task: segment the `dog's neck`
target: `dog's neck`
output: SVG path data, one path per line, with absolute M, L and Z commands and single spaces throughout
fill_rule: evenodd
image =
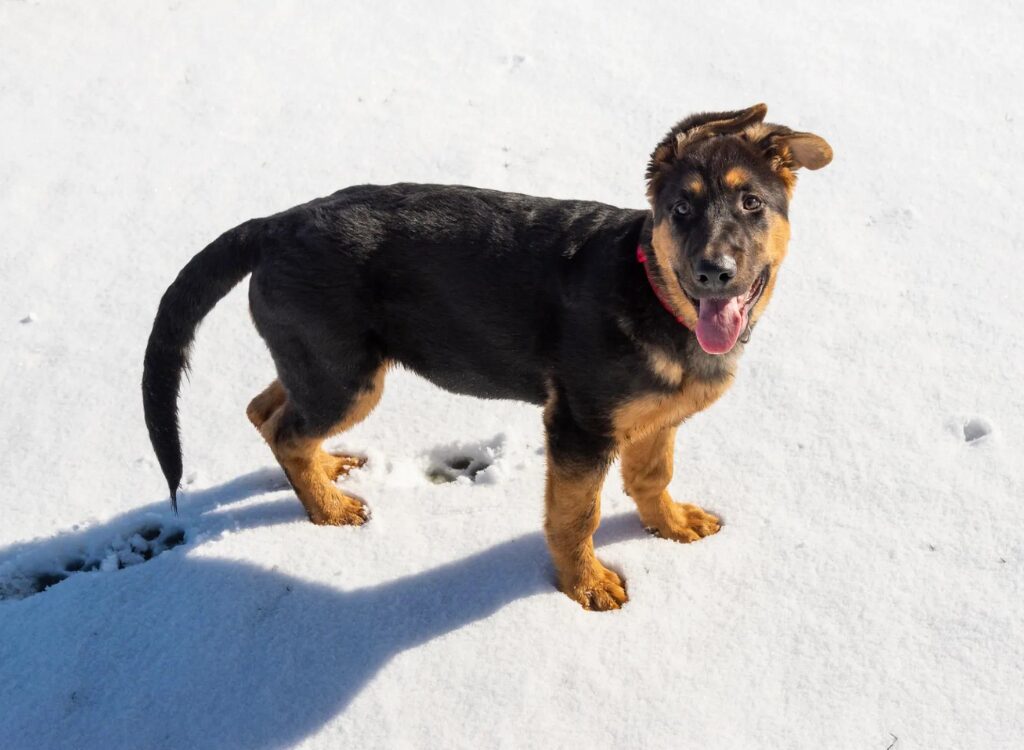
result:
M 642 265 L 649 285 L 655 296 L 664 308 L 685 328 L 692 330 L 692 327 L 685 320 L 682 316 L 675 312 L 668 302 L 652 277 L 648 263 L 648 258 L 642 243 L 638 243 L 636 250 L 637 261 Z

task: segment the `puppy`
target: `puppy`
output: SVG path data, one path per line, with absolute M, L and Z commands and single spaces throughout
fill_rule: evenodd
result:
M 326 453 L 320 443 L 362 421 L 379 401 L 389 366 L 402 365 L 447 391 L 485 398 L 522 400 L 543 407 L 547 452 L 545 531 L 561 591 L 587 609 L 614 610 L 628 600 L 623 579 L 596 558 L 591 537 L 600 522 L 600 490 L 609 464 L 619 455 L 626 491 L 635 501 L 643 524 L 664 538 L 687 543 L 719 531 L 719 520 L 696 506 L 674 502 L 666 490 L 672 475 L 676 426 L 716 401 L 732 383 L 743 348 L 772 296 L 789 239 L 788 208 L 798 168 L 818 169 L 831 162 L 832 150 L 821 137 L 764 122 L 766 106 L 757 105 L 741 111 L 697 114 L 678 123 L 657 146 L 646 168 L 648 210 L 624 209 L 589 201 L 559 200 L 459 186 L 407 184 L 354 186 L 266 218 L 250 220 L 221 236 L 187 263 L 160 302 L 145 356 L 142 388 L 146 423 L 175 507 L 182 466 L 176 401 L 195 328 L 221 298 L 250 272 L 249 301 L 254 324 L 270 351 L 279 377 L 249 403 L 248 417 L 266 440 L 311 519 L 316 524 L 362 524 L 368 517 L 363 503 L 336 487 L 334 480 L 362 463 L 358 457 Z

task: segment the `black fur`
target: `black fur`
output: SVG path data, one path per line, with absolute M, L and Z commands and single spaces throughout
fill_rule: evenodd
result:
M 653 222 L 669 209 L 686 164 L 663 174 L 665 188 L 653 197 L 654 212 L 618 208 L 595 202 L 550 199 L 458 186 L 402 184 L 352 187 L 229 231 L 192 259 L 163 296 L 146 353 L 143 388 L 147 427 L 174 501 L 182 469 L 175 400 L 194 329 L 218 300 L 251 271 L 249 296 L 253 321 L 270 350 L 293 410 L 287 429 L 311 436 L 323 435 L 339 420 L 385 362 L 400 363 L 450 392 L 550 405 L 546 417 L 553 459 L 576 463 L 610 460 L 613 450 L 611 422 L 614 409 L 636 396 L 674 388 L 646 366 L 645 353 L 652 345 L 704 380 L 730 377 L 735 356 L 709 356 L 658 300 L 635 253 L 639 243 L 649 248 Z M 701 145 L 696 163 L 712 170 L 738 159 L 768 181 L 771 175 L 749 146 L 736 139 L 716 139 L 716 145 Z M 740 223 L 726 217 L 726 231 L 741 235 Z M 770 188 L 767 199 L 786 201 L 781 188 Z M 693 236 L 715 229 L 703 223 Z
M 182 270 L 162 297 L 145 353 L 142 390 L 145 419 L 151 442 L 169 487 L 172 506 L 176 509 L 176 494 L 182 472 L 182 461 L 178 423 L 177 400 L 182 372 L 188 369 L 189 349 L 197 326 L 220 299 L 224 296 L 252 270 L 258 258 L 258 247 L 247 234 L 246 224 L 224 234 L 193 258 Z

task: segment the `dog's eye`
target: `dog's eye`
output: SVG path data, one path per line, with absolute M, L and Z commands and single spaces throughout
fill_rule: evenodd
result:
M 692 206 L 688 201 L 684 200 L 675 204 L 672 209 L 673 213 L 677 216 L 682 217 L 688 217 L 692 212 Z
M 755 211 L 759 209 L 764 205 L 762 201 L 759 197 L 749 194 L 743 197 L 742 204 L 743 208 L 748 211 Z

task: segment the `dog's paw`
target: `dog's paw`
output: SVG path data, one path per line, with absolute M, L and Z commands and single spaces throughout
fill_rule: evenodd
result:
M 321 465 L 331 481 L 336 481 L 339 477 L 347 475 L 351 471 L 362 467 L 366 462 L 366 458 L 344 454 L 337 454 L 322 451 L 320 457 Z
M 620 609 L 628 600 L 624 581 L 613 571 L 605 567 L 595 559 L 591 566 L 568 577 L 562 581 L 561 590 L 572 599 L 579 603 L 584 609 L 602 611 Z
M 655 535 L 678 542 L 687 543 L 695 541 L 718 532 L 721 527 L 720 519 L 698 507 L 691 504 L 682 504 L 673 502 L 663 507 L 662 517 L 648 526 L 648 530 Z
M 347 525 L 360 526 L 370 519 L 370 513 L 368 507 L 359 499 L 336 490 L 322 503 L 313 508 L 307 508 L 310 520 L 317 525 L 343 526 Z

